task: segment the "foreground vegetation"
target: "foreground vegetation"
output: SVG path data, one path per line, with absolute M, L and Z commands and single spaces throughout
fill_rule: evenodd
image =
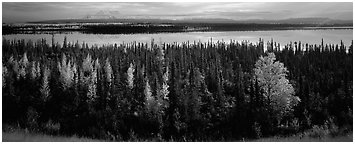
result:
M 43 39 L 36 42 L 4 39 L 2 64 L 3 70 L 3 124 L 17 125 L 22 129 L 42 132 L 46 134 L 86 137 L 111 141 L 147 140 L 158 141 L 238 141 L 244 139 L 294 134 L 311 128 L 330 133 L 345 127 L 352 127 L 352 46 L 328 44 L 311 45 L 298 42 L 292 43 L 282 48 L 273 41 L 267 43 L 267 52 L 264 52 L 264 43 L 261 39 L 257 44 L 232 41 L 228 43 L 224 42 L 156 44 L 153 39 L 151 43 L 132 43 L 89 48 L 88 44 L 71 43 L 64 40 L 63 44 L 53 43 L 49 44 Z
M 323 129 L 319 129 L 319 127 L 315 127 L 315 128 L 307 130 L 304 132 L 299 133 L 286 136 L 277 136 L 255 139 L 244 139 L 238 140 L 228 139 L 224 141 L 241 141 L 245 142 L 245 141 L 268 142 L 353 142 L 353 134 L 350 128 L 340 129 L 336 131 L 333 131 L 330 133 Z M 45 133 L 29 131 L 26 128 L 25 130 L 18 128 L 9 128 L 7 127 L 2 133 L 3 136 L 2 139 L 3 142 L 91 142 L 108 141 L 107 139 L 105 140 L 92 139 L 84 138 L 80 138 L 76 135 L 70 136 L 58 136 L 45 134 Z M 159 141 L 159 137 L 153 137 L 149 139 L 139 139 L 133 135 L 128 141 L 136 142 L 137 141 L 141 142 L 144 141 Z M 174 139 L 170 139 L 167 141 L 175 141 Z
M 20 131 L 18 132 L 9 133 L 5 132 L 3 133 L 3 137 L 2 141 L 5 142 L 98 142 L 98 140 L 83 138 L 79 138 L 76 136 L 69 137 L 59 136 L 53 136 L 42 134 L 38 134 Z
M 261 138 L 256 140 L 252 140 L 252 141 L 263 142 L 352 142 L 353 140 L 353 133 L 343 129 L 335 132 L 335 131 L 331 133 L 324 132 L 327 131 L 323 129 L 313 128 L 300 133 L 294 134 L 290 136 L 277 136 L 265 138 Z
M 329 136 L 326 136 L 321 138 L 307 137 L 303 137 L 298 135 L 287 137 L 278 137 L 266 138 L 262 138 L 255 141 L 258 142 L 353 142 L 353 136 L 351 132 L 350 134 L 342 136 L 333 137 Z
M 3 126 L 2 137 L 2 141 L 5 142 L 99 142 L 99 140 L 95 139 L 83 138 L 79 138 L 79 137 L 75 135 L 71 136 L 61 136 L 49 135 L 45 133 L 39 132 L 30 131 L 27 129 L 16 128 L 12 127 L 10 128 L 7 126 Z

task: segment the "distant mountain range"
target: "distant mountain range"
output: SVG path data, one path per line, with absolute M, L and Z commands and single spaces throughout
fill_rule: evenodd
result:
M 292 18 L 288 19 L 274 21 L 256 20 L 253 22 L 258 23 L 256 22 L 265 23 L 272 23 L 274 22 L 284 24 L 351 24 L 354 22 L 351 20 L 337 20 L 326 18 Z
M 245 24 L 249 23 L 258 24 L 302 24 L 323 25 L 340 25 L 353 26 L 353 20 L 337 20 L 326 18 L 294 18 L 279 20 L 265 20 L 261 19 L 241 20 L 237 20 L 217 18 L 201 18 L 181 19 L 177 20 L 165 19 L 154 19 L 150 18 L 142 19 L 144 18 L 139 19 L 133 18 L 117 18 L 107 13 L 103 12 L 100 12 L 94 15 L 88 15 L 81 19 L 70 19 L 52 20 L 29 22 L 27 23 L 44 23 L 51 24 L 56 23 L 54 24 L 63 23 L 150 23 L 155 24 L 168 23 L 175 24 L 184 23 L 204 23 L 209 24 L 216 23 L 221 24 L 219 23 L 232 24 Z
M 99 11 L 98 13 L 94 14 L 90 14 L 86 15 L 83 19 L 118 19 L 114 16 L 113 16 L 111 11 L 101 11 L 103 10 Z
M 216 18 L 218 19 L 191 19 L 177 20 L 180 21 L 195 23 L 245 23 L 264 24 L 351 24 L 354 22 L 351 20 L 337 20 L 326 18 L 294 18 L 279 20 L 266 20 L 260 19 L 240 20 L 224 19 L 220 19 Z

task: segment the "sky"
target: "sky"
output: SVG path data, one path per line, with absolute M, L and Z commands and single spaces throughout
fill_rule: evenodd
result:
M 318 17 L 345 20 L 352 20 L 353 16 L 353 4 L 350 2 L 320 2 L 316 3 L 300 2 L 257 2 L 243 3 L 237 2 L 209 3 L 185 2 L 168 3 L 156 2 L 132 2 L 109 3 L 89 2 L 78 2 L 74 3 L 70 2 L 45 2 L 2 2 L 2 19 L 3 23 L 13 23 L 45 20 L 68 19 L 72 19 L 83 18 L 89 15 L 94 15 L 98 13 L 104 13 L 119 18 L 150 18 L 173 19 L 213 18 L 223 18 L 237 20 L 260 19 L 269 20 L 273 20 L 293 18 L 301 18 Z

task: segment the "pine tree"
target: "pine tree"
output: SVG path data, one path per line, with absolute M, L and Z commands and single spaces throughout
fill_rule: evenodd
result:
M 156 89 L 157 107 L 158 111 L 163 114 L 168 106 L 169 102 L 167 101 L 169 100 L 168 96 L 169 92 L 168 88 L 169 88 L 168 82 L 168 78 L 169 72 L 168 68 L 167 68 L 165 73 L 164 74 L 162 80 L 163 78 L 163 82 L 161 85 L 157 80 L 157 87 L 156 85 L 157 91 Z
M 169 76 L 169 69 L 167 66 L 166 71 L 163 76 L 163 82 L 161 91 L 162 97 L 164 100 L 168 100 L 169 98 L 167 97 L 169 93 L 169 89 L 168 91 L 169 85 L 168 86 Z
M 78 68 L 76 63 L 74 63 L 71 69 L 73 73 L 74 76 L 74 80 L 73 81 L 75 86 L 77 86 L 78 82 L 79 84 L 79 79 Z
M 16 59 L 15 61 L 12 55 L 8 60 L 8 63 L 7 61 L 9 68 L 10 71 L 14 72 L 14 73 L 16 77 L 16 79 L 19 79 L 20 76 L 19 71 L 19 65 Z
M 92 72 L 89 78 L 88 89 L 87 96 L 90 102 L 95 101 L 95 100 L 98 96 L 97 95 L 97 71 L 95 70 L 93 71 Z
M 67 43 L 67 37 L 65 35 L 63 43 L 63 48 L 67 48 L 68 44 Z
M 70 59 L 67 63 L 67 59 L 65 54 L 62 55 L 62 60 L 60 63 L 59 61 L 57 66 L 60 74 L 59 81 L 61 82 L 63 90 L 67 90 L 69 88 L 73 85 L 74 77 L 74 70 L 73 68 Z
M 41 73 L 40 64 L 39 62 L 36 62 L 36 75 L 37 77 L 41 77 Z
M 112 85 L 113 75 L 113 71 L 110 63 L 108 57 L 105 61 L 104 69 L 105 73 L 106 82 L 108 83 L 108 87 L 110 87 Z
M 127 71 L 127 83 L 129 88 L 132 89 L 133 89 L 134 85 L 134 75 L 135 69 L 133 64 L 131 62 L 130 66 Z
M 105 89 L 104 89 L 106 92 L 106 99 L 109 100 L 111 99 L 112 95 L 112 91 L 111 91 L 113 83 L 114 78 L 113 77 L 113 71 L 110 63 L 108 57 L 105 61 L 104 70 L 104 74 L 105 86 L 104 84 Z
M 192 68 L 191 71 L 190 80 L 191 86 L 190 84 L 191 89 L 189 101 L 190 114 L 189 114 L 191 119 L 194 120 L 199 119 L 200 117 L 201 112 L 200 111 L 202 103 L 201 101 L 201 97 L 203 90 L 200 91 L 201 85 L 204 78 L 197 68 Z
M 35 80 L 36 79 L 38 74 L 37 75 L 37 70 L 36 63 L 34 60 L 32 63 L 31 61 L 30 74 L 30 78 L 31 80 Z
M 23 57 L 20 59 L 19 64 L 19 77 L 24 78 L 26 78 L 26 71 L 28 67 L 29 63 L 27 56 L 27 53 L 24 53 Z
M 144 91 L 145 99 L 145 105 L 149 112 L 150 111 L 154 108 L 151 108 L 154 106 L 155 100 L 155 99 L 152 94 L 151 88 L 149 82 L 149 80 L 146 76 L 145 81 L 145 87 Z
M 6 66 L 5 67 L 3 63 L 2 68 L 2 72 L 3 70 L 2 75 L 2 86 L 3 88 L 6 87 L 6 78 L 8 74 L 8 70 Z
M 40 90 L 42 97 L 42 98 L 44 102 L 48 101 L 49 97 L 50 97 L 50 93 L 49 82 L 50 71 L 46 66 L 43 71 L 42 84 Z
M 88 102 L 94 102 L 97 97 L 97 70 L 100 66 L 100 65 L 97 58 L 93 63 L 92 61 L 91 54 L 88 54 L 86 58 L 83 61 L 82 65 L 82 69 L 83 73 L 81 77 L 81 81 L 84 87 L 87 91 L 86 95 L 88 99 Z
M 161 47 L 163 46 L 158 46 L 157 53 L 157 60 L 163 64 L 164 64 L 164 59 L 165 61 L 164 55 L 165 57 L 165 52 L 163 48 Z
M 84 73 L 84 77 L 88 77 L 93 70 L 94 68 L 93 69 L 92 59 L 90 54 L 87 54 L 86 58 L 83 60 L 82 67 Z
M 97 72 L 100 68 L 101 70 L 101 66 L 99 62 L 99 59 L 97 58 L 94 63 L 94 68 Z

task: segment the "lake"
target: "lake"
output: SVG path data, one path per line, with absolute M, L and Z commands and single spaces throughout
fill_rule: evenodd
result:
M 210 32 L 189 32 L 173 33 L 133 34 L 86 34 L 78 32 L 71 32 L 59 34 L 54 34 L 55 41 L 61 44 L 66 36 L 69 42 L 74 42 L 79 41 L 79 43 L 85 42 L 89 45 L 95 45 L 93 44 L 102 45 L 113 44 L 115 43 L 120 44 L 123 42 L 127 43 L 136 41 L 137 42 L 146 42 L 150 43 L 152 38 L 157 43 L 162 42 L 169 43 L 178 42 L 197 41 L 206 42 L 212 39 L 214 41 L 224 41 L 228 42 L 232 39 L 238 41 L 247 40 L 254 43 L 258 41 L 260 37 L 265 41 L 269 41 L 272 39 L 277 42 L 283 45 L 296 41 L 300 41 L 303 43 L 316 44 L 320 44 L 323 37 L 325 44 L 329 43 L 334 44 L 340 44 L 341 39 L 346 45 L 350 45 L 353 39 L 353 29 L 320 29 L 318 30 L 281 30 L 259 31 L 232 31 Z M 47 39 L 48 43 L 51 43 L 52 35 L 50 34 L 12 34 L 10 35 L 3 35 L 3 38 L 8 39 L 23 39 L 35 41 L 39 39 L 43 38 Z

